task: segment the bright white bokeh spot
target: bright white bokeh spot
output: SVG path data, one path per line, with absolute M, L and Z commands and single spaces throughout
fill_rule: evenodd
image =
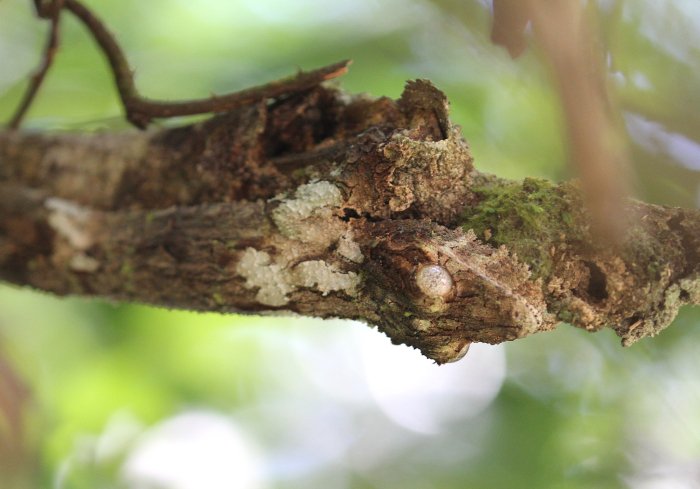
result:
M 696 171 L 700 170 L 700 144 L 683 135 L 669 131 L 660 123 L 645 119 L 644 117 L 631 113 L 625 113 L 625 119 L 629 132 L 635 142 L 650 152 L 658 154 L 662 152 L 670 154 L 676 161 L 688 169 Z
M 396 423 L 408 429 L 425 434 L 441 433 L 449 422 L 474 416 L 483 411 L 496 397 L 504 381 L 506 372 L 506 361 L 503 347 L 480 344 L 473 344 L 465 358 L 455 363 L 438 366 L 420 354 L 417 350 L 401 345 L 392 345 L 386 337 L 368 329 L 357 331 L 362 338 L 362 351 L 367 383 L 375 401 L 383 412 Z
M 648 91 L 655 89 L 650 79 L 643 73 L 639 71 L 635 71 L 632 75 L 632 82 L 636 88 L 641 90 Z
M 324 396 L 328 396 L 338 402 L 357 405 L 365 405 L 373 403 L 366 381 L 359 344 L 356 340 L 357 335 L 368 331 L 382 339 L 382 334 L 360 322 L 344 320 L 325 320 L 319 331 L 308 332 L 309 324 L 305 326 L 303 341 L 294 342 L 294 353 L 304 374 Z
M 258 489 L 263 487 L 263 463 L 259 451 L 249 438 L 239 429 L 231 418 L 217 413 L 192 411 L 170 418 L 145 433 L 127 458 L 122 469 L 122 478 L 130 489 Z
M 141 422 L 134 414 L 126 410 L 118 411 L 111 416 L 103 432 L 97 439 L 94 448 L 94 459 L 100 462 L 108 462 L 115 459 L 125 453 L 131 445 L 138 437 L 144 428 Z

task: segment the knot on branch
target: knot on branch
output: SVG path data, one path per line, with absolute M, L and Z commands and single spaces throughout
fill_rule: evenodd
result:
M 473 161 L 468 145 L 463 138 L 459 127 L 451 125 L 447 115 L 447 102 L 444 94 L 427 81 L 419 80 L 408 84 L 398 104 L 406 120 L 405 128 L 394 130 L 388 135 L 379 129 L 366 132 L 349 151 L 345 170 L 341 179 L 350 191 L 348 205 L 357 211 L 362 211 L 378 219 L 397 218 L 429 218 L 443 224 L 453 223 L 464 207 L 470 192 Z

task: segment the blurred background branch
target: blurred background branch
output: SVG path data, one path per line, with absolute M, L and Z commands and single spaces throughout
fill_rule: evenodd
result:
M 553 83 L 558 92 L 565 117 L 571 156 L 575 174 L 580 176 L 587 206 L 591 211 L 595 227 L 600 237 L 611 243 L 620 241 L 625 233 L 624 205 L 630 178 L 627 159 L 626 138 L 622 129 L 619 109 L 608 89 L 609 82 L 605 62 L 607 55 L 598 27 L 599 11 L 596 2 L 528 0 L 521 1 L 505 0 L 494 0 L 494 12 L 492 32 L 492 41 L 505 47 L 514 59 L 526 49 L 526 29 L 531 25 L 545 62 L 551 69 Z
M 0 343 L 0 471 L 3 475 L 3 484 L 10 489 L 21 489 L 29 485 L 32 479 L 31 472 L 37 470 L 36 447 L 30 445 L 27 430 L 29 421 L 31 394 L 29 388 L 16 370 L 3 347 Z

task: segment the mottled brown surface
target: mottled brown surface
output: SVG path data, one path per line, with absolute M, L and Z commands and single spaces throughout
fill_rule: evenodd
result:
M 632 202 L 628 239 L 616 250 L 596 243 L 576 185 L 535 181 L 509 182 L 478 173 L 458 128 L 449 124 L 446 97 L 426 81 L 410 82 L 400 100 L 357 98 L 324 86 L 270 103 L 260 103 L 192 126 L 155 132 L 112 134 L 54 134 L 0 133 L 0 279 L 62 294 L 84 294 L 196 310 L 258 313 L 288 311 L 311 316 L 356 318 L 377 326 L 396 342 L 410 344 L 440 363 L 460 359 L 471 342 L 499 343 L 553 328 L 559 319 L 590 330 L 612 326 L 627 344 L 665 328 L 683 303 L 700 303 L 700 213 Z

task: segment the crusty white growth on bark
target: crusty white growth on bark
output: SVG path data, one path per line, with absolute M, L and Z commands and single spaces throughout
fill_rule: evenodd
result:
M 351 272 L 344 272 L 329 264 L 321 260 L 304 261 L 294 268 L 294 274 L 295 284 L 302 287 L 312 288 L 321 292 L 324 296 L 333 291 L 342 291 L 351 296 L 355 296 L 360 283 L 358 274 Z
M 352 230 L 347 230 L 349 231 L 342 235 L 338 241 L 337 252 L 338 254 L 352 262 L 359 264 L 363 262 L 364 256 L 358 243 L 353 238 Z
M 70 258 L 69 267 L 73 270 L 77 272 L 90 273 L 94 273 L 99 269 L 100 265 L 99 261 L 83 253 L 77 253 Z
M 318 291 L 324 296 L 331 292 L 341 291 L 351 296 L 357 295 L 357 289 L 360 283 L 358 274 L 351 272 L 344 272 L 333 265 L 321 260 L 311 260 L 302 262 L 292 268 L 286 263 L 273 263 L 270 254 L 249 247 L 242 255 L 236 267 L 236 272 L 246 279 L 245 287 L 251 289 L 257 288 L 256 300 L 262 304 L 275 307 L 282 307 L 290 301 L 288 295 L 300 287 L 304 287 Z
M 268 253 L 251 248 L 247 248 L 241 257 L 236 268 L 236 272 L 246 279 L 246 287 L 251 289 L 258 288 L 256 300 L 262 304 L 274 307 L 278 307 L 287 304 L 289 300 L 287 295 L 295 289 L 290 283 L 291 279 L 289 271 L 285 266 L 271 262 L 271 258 Z
M 309 236 L 304 236 L 307 232 L 304 221 L 315 215 L 325 218 L 333 207 L 338 207 L 342 202 L 341 192 L 335 185 L 326 181 L 319 181 L 302 185 L 297 188 L 293 198 L 277 197 L 272 200 L 281 200 L 280 204 L 272 213 L 273 220 L 282 234 L 291 238 L 302 238 L 302 240 L 309 240 Z
M 58 198 L 48 198 L 45 202 L 45 207 L 50 211 L 48 221 L 51 226 L 59 235 L 67 240 L 71 246 L 79 250 L 85 250 L 93 244 L 93 240 L 89 232 L 85 229 L 90 217 L 90 211 L 70 201 Z

